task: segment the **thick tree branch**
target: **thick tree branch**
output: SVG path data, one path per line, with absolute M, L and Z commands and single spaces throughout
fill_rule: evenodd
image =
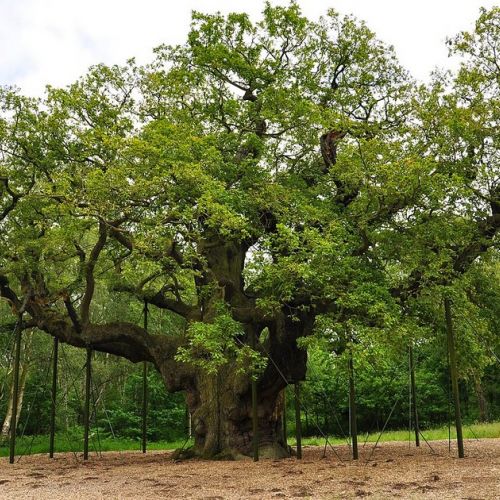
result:
M 118 292 L 125 292 L 130 294 L 142 301 L 147 300 L 147 302 L 161 309 L 166 309 L 179 315 L 188 320 L 201 320 L 201 312 L 198 306 L 189 305 L 178 299 L 172 299 L 165 296 L 165 287 L 158 292 L 152 294 L 144 291 L 141 287 L 149 281 L 144 279 L 141 283 L 143 285 L 136 287 L 125 284 L 119 284 L 114 286 L 113 289 Z
M 9 281 L 4 275 L 0 274 L 0 297 L 4 298 L 11 304 L 14 309 L 19 310 L 21 307 L 21 302 L 16 293 L 12 289 L 9 285 Z
M 187 320 L 202 320 L 202 315 L 198 306 L 189 305 L 180 300 L 167 298 L 162 290 L 154 295 L 150 295 L 144 294 L 144 298 L 150 303 L 162 309 L 167 309 L 183 317 Z
M 454 272 L 461 274 L 465 272 L 476 259 L 478 257 L 489 249 L 493 244 L 494 239 L 500 228 L 500 213 L 495 213 L 478 224 L 478 238 L 472 242 L 459 253 L 454 261 L 453 266 Z
M 21 199 L 29 193 L 34 185 L 35 181 L 34 175 L 30 183 L 25 192 L 21 193 L 17 193 L 13 190 L 11 188 L 9 184 L 9 179 L 6 177 L 0 177 L 0 181 L 4 186 L 5 190 L 11 199 L 9 204 L 3 208 L 3 209 L 0 213 L 0 221 L 6 218 L 9 213 L 15 208 L 20 199 Z
M 191 384 L 195 375 L 195 369 L 189 365 L 177 362 L 175 359 L 178 349 L 185 341 L 184 337 L 179 335 L 152 335 L 142 328 L 134 324 L 126 322 L 115 322 L 99 325 L 87 324 L 80 333 L 67 317 L 54 309 L 38 304 L 36 300 L 31 300 L 27 306 L 27 311 L 32 317 L 38 328 L 63 342 L 78 348 L 87 348 L 123 357 L 134 363 L 145 361 L 152 362 L 162 375 L 168 390 L 173 391 L 184 389 Z
M 110 236 L 116 240 L 131 253 L 134 247 L 132 239 L 128 237 L 125 231 L 121 230 L 114 226 L 109 226 L 109 232 Z
M 99 223 L 99 236 L 97 242 L 92 250 L 85 268 L 85 276 L 86 286 L 80 308 L 80 314 L 83 326 L 89 322 L 89 312 L 90 306 L 94 292 L 95 286 L 94 269 L 100 254 L 104 247 L 107 239 L 108 233 L 106 226 L 101 220 Z
M 69 297 L 70 296 L 65 296 L 64 299 L 64 303 L 70 319 L 77 333 L 81 333 L 82 329 L 81 323 L 77 313 Z

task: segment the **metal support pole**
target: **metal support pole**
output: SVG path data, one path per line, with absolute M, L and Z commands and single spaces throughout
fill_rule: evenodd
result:
M 148 396 L 148 365 L 146 361 L 143 361 L 143 383 L 142 406 L 142 452 L 146 454 L 147 444 L 147 418 Z M 146 300 L 144 302 L 144 329 L 147 333 L 148 329 L 148 304 Z
M 253 447 L 253 460 L 258 462 L 259 458 L 259 446 L 258 423 L 258 419 L 257 396 L 257 384 L 255 380 L 252 380 L 252 423 L 253 437 L 252 441 Z
M 297 459 L 302 459 L 302 442 L 301 444 L 302 436 L 301 420 L 300 397 L 300 383 L 296 381 L 294 385 L 295 393 L 295 408 L 296 430 L 296 439 L 297 455 Z
M 450 408 L 452 395 L 451 397 L 451 380 L 450 371 L 449 350 L 448 352 L 447 360 L 448 362 L 448 378 L 447 382 L 448 388 L 448 403 L 447 407 L 448 427 L 448 448 L 449 454 L 451 451 L 451 410 Z
M 252 374 L 251 386 L 252 400 L 252 435 L 253 457 L 254 462 L 259 460 L 259 443 L 258 420 L 257 391 L 257 382 L 254 377 L 254 374 Z M 252 348 L 254 351 L 256 348 L 256 337 L 255 332 L 252 332 L 251 338 Z
M 286 386 L 283 390 L 283 413 L 282 418 L 283 438 L 283 442 L 286 450 L 288 451 L 287 436 L 287 412 L 286 403 L 287 405 L 286 398 Z
M 91 368 L 92 350 L 89 346 L 86 349 L 86 367 L 85 390 L 84 413 L 83 418 L 84 422 L 84 444 L 83 459 L 88 461 L 89 449 L 89 436 L 90 414 L 90 403 L 91 381 Z
M 445 311 L 447 330 L 448 349 L 449 353 L 450 367 L 450 372 L 452 384 L 452 388 L 455 410 L 455 421 L 457 436 L 458 454 L 459 458 L 464 458 L 464 448 L 461 417 L 458 382 L 456 353 L 451 311 L 451 303 L 449 298 L 445 298 L 444 305 L 445 303 Z
M 147 417 L 148 395 L 148 385 L 147 381 L 148 373 L 148 367 L 147 362 L 143 362 L 143 384 L 142 407 L 142 452 L 146 454 L 147 448 Z
M 352 443 L 352 454 L 353 460 L 357 460 L 358 458 L 357 424 L 356 405 L 355 395 L 354 374 L 354 370 L 352 350 L 349 354 L 348 368 L 349 376 L 349 396 L 350 418 L 350 431 Z
M 413 352 L 413 348 L 410 343 L 409 350 L 410 371 L 411 385 L 411 392 L 413 408 L 413 415 L 415 431 L 415 442 L 417 447 L 421 446 L 419 437 L 420 433 L 418 415 L 417 405 L 416 398 L 416 389 L 415 372 Z
M 49 449 L 49 457 L 52 458 L 54 457 L 55 431 L 56 404 L 57 390 L 58 356 L 58 348 L 59 340 L 55 336 L 54 340 L 53 355 L 52 381 L 51 402 L 50 428 Z
M 16 435 L 17 425 L 17 410 L 18 402 L 19 382 L 20 360 L 22 333 L 22 320 L 23 314 L 19 314 L 15 330 L 15 340 L 16 344 L 15 349 L 14 370 L 13 377 L 13 388 L 12 415 L 10 427 L 10 451 L 9 460 L 10 464 L 14 464 L 15 454 Z

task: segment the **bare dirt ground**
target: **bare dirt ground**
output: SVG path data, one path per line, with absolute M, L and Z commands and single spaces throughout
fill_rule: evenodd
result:
M 466 442 L 466 459 L 457 459 L 454 443 L 449 455 L 447 441 L 436 441 L 431 443 L 434 453 L 424 443 L 419 450 L 405 443 L 380 443 L 370 461 L 366 462 L 373 445 L 360 448 L 360 459 L 357 463 L 350 460 L 348 446 L 335 446 L 343 462 L 328 448 L 324 459 L 322 447 L 304 447 L 303 459 L 265 460 L 255 463 L 250 460 L 215 462 L 196 460 L 173 462 L 170 452 L 151 452 L 144 455 L 137 452 L 104 452 L 101 457 L 94 455 L 86 464 L 72 454 L 62 454 L 53 460 L 41 455 L 24 457 L 14 465 L 10 465 L 7 459 L 0 459 L 0 498 L 58 499 L 101 498 L 156 498 L 237 499 L 308 498 L 339 499 L 359 497 L 385 498 L 494 499 L 500 498 L 500 438 Z

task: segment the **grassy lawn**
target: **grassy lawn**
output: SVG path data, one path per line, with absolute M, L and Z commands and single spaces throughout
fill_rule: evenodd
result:
M 491 423 L 477 424 L 463 426 L 463 431 L 464 439 L 487 438 L 500 438 L 500 422 L 495 422 Z M 422 430 L 422 434 L 428 441 L 448 439 L 448 426 L 438 428 Z M 390 441 L 407 441 L 409 438 L 409 434 L 408 430 L 402 430 L 398 431 L 388 431 L 383 433 L 379 442 Z M 326 440 L 322 437 L 307 437 L 302 439 L 303 445 L 323 445 Z M 358 435 L 358 443 L 371 442 L 376 442 L 380 434 L 378 432 L 367 435 Z M 333 444 L 346 444 L 346 439 L 335 437 L 329 437 L 329 441 Z M 456 433 L 453 424 L 451 430 L 451 438 L 456 440 Z M 289 444 L 293 446 L 295 443 L 295 438 L 289 438 Z M 414 439 L 414 432 L 412 432 L 409 439 Z
M 123 438 L 101 437 L 98 439 L 97 433 L 92 433 L 89 442 L 89 453 L 95 453 L 98 451 L 139 451 L 141 448 L 141 441 Z M 25 436 L 16 440 L 16 455 L 44 453 L 48 453 L 49 449 L 49 435 L 40 435 L 38 436 Z M 56 452 L 70 452 L 83 453 L 83 433 L 70 432 L 68 433 L 61 432 L 56 434 L 55 441 Z M 148 450 L 171 450 L 191 445 L 183 440 L 169 442 L 165 441 L 150 442 L 147 446 Z M 9 443 L 2 443 L 0 446 L 0 457 L 9 456 Z
M 127 451 L 140 450 L 140 441 L 130 439 L 102 437 L 98 440 L 97 434 L 93 432 L 88 449 L 93 453 L 100 449 L 102 451 Z M 16 455 L 43 453 L 48 453 L 49 445 L 49 438 L 46 434 L 38 436 L 26 436 L 17 440 L 16 445 Z M 56 452 L 74 452 L 81 453 L 83 449 L 83 440 L 82 433 L 73 430 L 65 433 L 61 432 L 56 435 Z M 484 424 L 474 424 L 470 426 L 464 426 L 464 439 L 483 438 L 500 438 L 500 422 Z M 159 441 L 148 443 L 148 450 L 171 450 L 190 445 L 192 442 L 178 441 L 171 442 Z M 448 427 L 441 427 L 422 431 L 427 440 L 433 440 L 448 439 Z M 383 434 L 380 441 L 407 441 L 410 435 L 406 429 L 399 431 L 388 431 Z M 307 437 L 303 439 L 303 445 L 324 445 L 325 441 L 323 437 Z M 375 442 L 380 434 L 359 435 L 358 442 Z M 8 443 L 3 443 L 0 447 L 0 457 L 9 455 Z M 333 444 L 346 444 L 346 439 L 335 437 L 329 437 L 329 441 Z M 288 442 L 291 446 L 295 445 L 295 438 L 290 435 Z M 451 432 L 452 440 L 456 438 L 453 426 Z M 410 437 L 414 439 L 413 432 Z

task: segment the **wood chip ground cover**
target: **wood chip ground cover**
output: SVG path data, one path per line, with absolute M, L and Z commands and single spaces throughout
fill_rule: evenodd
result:
M 42 455 L 24 457 L 14 465 L 8 464 L 8 459 L 0 459 L 0 499 L 52 499 L 148 498 L 242 499 L 320 498 L 325 499 L 364 498 L 382 499 L 391 498 L 419 499 L 424 498 L 455 499 L 500 499 L 500 438 L 466 442 L 466 459 L 458 460 L 454 445 L 449 455 L 447 441 L 433 441 L 434 454 L 425 443 L 419 449 L 402 442 L 380 443 L 367 463 L 373 445 L 362 446 L 358 463 L 350 460 L 348 446 L 335 446 L 343 462 L 329 448 L 324 459 L 322 447 L 305 447 L 302 462 L 293 458 L 277 461 L 265 460 L 255 463 L 251 461 L 214 461 L 194 460 L 173 462 L 171 458 L 172 452 L 151 452 L 144 455 L 138 452 L 108 452 L 99 457 L 94 455 L 86 464 L 72 454 L 60 454 L 53 461 Z

